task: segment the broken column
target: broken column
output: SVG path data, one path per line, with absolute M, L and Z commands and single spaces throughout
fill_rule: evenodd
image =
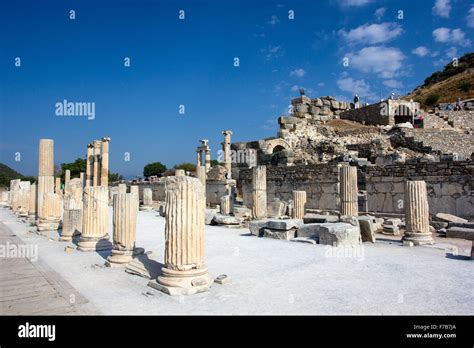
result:
M 210 170 L 211 166 L 211 152 L 209 147 L 207 147 L 205 151 L 205 163 L 206 173 Z
M 306 195 L 306 191 L 293 191 L 293 218 L 298 219 L 303 219 L 303 217 L 305 213 Z
M 118 193 L 127 193 L 127 185 L 125 183 L 122 183 L 118 184 Z
M 226 167 L 227 175 L 227 179 L 231 179 L 231 165 L 232 161 L 231 156 L 231 139 L 232 131 L 228 130 L 226 130 L 221 133 L 224 135 L 224 142 L 222 143 L 223 153 L 223 162 L 225 169 Z
M 18 194 L 18 208 L 16 212 L 20 217 L 27 217 L 28 215 L 29 208 L 30 194 L 30 189 L 31 185 L 29 181 L 21 181 L 20 184 Z
M 39 216 L 37 224 L 37 229 L 39 232 L 56 231 L 58 230 L 61 219 L 62 205 L 62 196 L 58 194 L 54 193 L 44 193 L 42 203 L 40 210 L 38 214 Z
M 114 196 L 113 203 L 113 247 L 111 256 L 108 256 L 107 266 L 122 265 L 129 263 L 134 255 L 141 254 L 144 250 L 140 248 L 139 249 L 135 249 L 136 225 L 138 208 L 136 200 L 136 194 L 132 193 L 119 193 Z
M 175 176 L 185 176 L 186 174 L 185 175 L 185 170 L 183 169 L 176 169 L 175 172 Z
M 94 156 L 94 146 L 91 142 L 87 146 L 86 168 L 86 172 L 85 187 L 92 186 L 93 182 L 92 176 L 93 178 Z
M 19 195 L 20 185 L 21 179 L 10 180 L 10 208 L 14 213 L 18 210 L 19 202 Z
M 61 178 L 57 177 L 56 179 L 55 177 L 55 193 L 58 194 L 62 194 L 61 185 Z
M 65 180 L 64 185 L 65 189 L 67 187 L 69 182 L 71 178 L 71 174 L 70 170 L 65 170 Z
M 266 177 L 266 166 L 258 166 L 252 168 L 252 217 L 256 219 L 267 218 L 267 200 Z
M 83 188 L 86 187 L 86 183 L 85 174 L 84 172 L 80 172 L 80 179 L 82 183 Z
M 31 184 L 30 189 L 29 201 L 28 212 L 28 219 L 30 223 L 34 223 L 35 219 L 36 219 L 37 209 L 37 195 L 36 184 Z
M 340 169 L 340 212 L 341 216 L 358 216 L 357 185 L 357 168 L 352 166 L 341 166 Z
M 205 203 L 203 188 L 198 179 L 189 177 L 169 177 L 167 181 L 166 206 L 165 245 L 164 267 L 162 269 L 162 275 L 158 277 L 156 281 L 151 281 L 149 285 L 170 295 L 188 295 L 209 290 L 212 280 L 204 263 L 205 245 L 204 241 Z
M 140 210 L 143 211 L 147 211 L 151 210 L 153 205 L 152 194 L 152 189 L 150 188 L 144 188 L 143 191 L 143 203 L 141 207 L 140 205 Z
M 83 192 L 82 183 L 79 177 L 71 180 L 65 188 L 64 201 L 63 222 L 61 235 L 59 239 L 61 241 L 71 241 L 74 236 L 81 234 L 83 219 L 83 204 L 82 200 Z
M 404 241 L 411 241 L 414 245 L 435 244 L 429 229 L 429 209 L 426 183 L 423 181 L 407 181 L 405 188 L 405 208 L 406 230 L 404 237 Z
M 96 140 L 94 141 L 93 142 L 93 161 L 94 159 L 93 166 L 93 175 L 92 186 L 96 186 L 100 185 L 100 164 L 99 166 L 100 158 L 100 152 L 101 142 L 100 140 Z
M 111 139 L 110 137 L 103 137 L 102 140 L 102 153 L 101 170 L 101 174 L 100 185 L 103 186 L 107 187 L 108 186 L 109 164 L 109 143 Z
M 85 251 L 97 251 L 110 249 L 112 245 L 108 240 L 109 238 L 107 231 L 108 231 L 108 190 L 106 187 L 98 186 L 85 188 L 83 198 L 83 222 L 81 238 L 78 244 L 78 250 Z
M 38 220 L 40 219 L 43 211 L 42 207 L 44 199 L 45 194 L 54 194 L 54 141 L 51 139 L 40 139 L 39 146 L 38 176 L 37 188 L 37 210 Z M 42 218 L 45 220 L 45 217 Z
M 224 195 L 226 196 L 222 196 L 220 200 L 220 213 L 224 215 L 228 215 L 233 214 L 233 200 L 231 195 Z

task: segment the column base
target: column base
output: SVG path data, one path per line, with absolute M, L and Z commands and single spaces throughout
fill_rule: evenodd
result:
M 409 232 L 405 232 L 403 239 L 404 240 L 413 242 L 414 245 L 431 245 L 435 243 L 432 237 L 432 233 L 421 233 Z
M 152 206 L 143 206 L 143 205 L 139 207 L 139 210 L 142 211 L 150 211 L 152 210 Z
M 144 254 L 144 248 L 134 248 L 133 251 L 118 250 L 112 249 L 112 254 L 108 257 L 106 262 L 105 263 L 106 266 L 111 267 L 116 267 L 123 266 L 131 262 L 134 257 Z
M 77 236 L 81 235 L 81 233 L 77 231 L 71 235 L 67 235 L 61 234 L 61 236 L 57 239 L 60 241 L 62 241 L 67 242 L 72 241 L 73 238 Z
M 173 270 L 163 267 L 161 270 L 163 274 L 156 279 L 158 280 L 153 280 L 148 283 L 148 286 L 172 296 L 181 295 L 190 295 L 208 291 L 213 281 L 212 277 L 208 272 L 207 267 L 185 271 L 179 271 Z
M 108 234 L 106 234 L 106 235 L 100 238 L 90 237 L 83 237 L 82 235 L 80 240 L 79 240 L 77 249 L 81 251 L 103 251 L 112 249 L 112 244 L 110 243 Z
M 59 228 L 60 221 L 59 219 L 55 220 L 48 220 L 42 219 L 40 218 L 37 223 L 37 230 L 40 232 L 57 231 Z

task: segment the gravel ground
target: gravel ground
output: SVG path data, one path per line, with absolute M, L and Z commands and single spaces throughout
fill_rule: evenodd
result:
M 446 314 L 451 315 L 474 314 L 474 261 L 469 260 L 470 248 L 461 249 L 458 256 L 453 256 L 442 247 L 404 247 L 398 242 L 385 239 L 374 244 L 366 243 L 352 255 L 335 254 L 335 249 L 329 246 L 290 242 L 250 236 L 248 229 L 232 229 L 206 225 L 206 262 L 213 277 L 226 273 L 233 281 L 226 285 L 213 284 L 209 292 L 185 297 L 181 296 L 173 297 L 158 292 L 147 286 L 148 279 L 126 273 L 123 268 L 102 268 L 107 253 L 73 251 L 68 253 L 64 251 L 65 246 L 74 244 L 56 241 L 58 233 L 51 233 L 49 238 L 29 232 L 35 228 L 20 222 L 7 208 L 0 211 L 0 220 L 27 244 L 37 244 L 40 261 L 47 263 L 88 300 L 101 314 L 318 314 L 322 315 L 341 314 L 384 314 L 388 315 L 405 314 Z M 163 262 L 164 244 L 164 218 L 157 216 L 157 212 L 139 212 L 137 230 L 137 246 L 152 252 L 148 257 L 159 262 Z

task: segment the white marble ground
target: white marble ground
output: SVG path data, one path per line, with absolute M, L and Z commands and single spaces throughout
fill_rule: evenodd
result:
M 186 297 L 171 297 L 147 287 L 148 279 L 126 273 L 123 268 L 102 268 L 106 254 L 75 251 L 66 254 L 64 247 L 73 243 L 56 242 L 57 234 L 51 233 L 51 239 L 28 232 L 32 227 L 20 222 L 8 209 L 0 208 L 0 220 L 26 243 L 37 244 L 40 259 L 56 271 L 87 299 L 101 314 L 333 314 L 474 314 L 474 261 L 468 260 L 469 250 L 461 250 L 460 254 L 465 256 L 451 257 L 445 250 L 425 247 L 404 247 L 397 243 L 378 242 L 374 244 L 363 243 L 363 253 L 352 257 L 337 257 L 329 254 L 331 247 L 260 238 L 249 235 L 248 229 L 230 229 L 206 225 L 206 262 L 212 275 L 228 274 L 232 279 L 232 283 L 224 285 L 214 284 L 209 292 Z M 156 212 L 139 212 L 137 231 L 137 245 L 153 252 L 149 257 L 162 263 L 164 248 L 164 218 L 158 217 Z

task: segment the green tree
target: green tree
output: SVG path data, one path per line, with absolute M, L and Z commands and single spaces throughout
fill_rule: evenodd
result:
M 161 176 L 166 170 L 167 169 L 165 165 L 164 165 L 160 162 L 156 162 L 148 164 L 144 167 L 143 174 L 145 177 L 154 176 Z
M 108 176 L 109 180 L 109 184 L 111 182 L 115 182 L 124 180 L 124 178 L 121 174 L 117 173 L 110 173 L 110 171 Z
M 196 165 L 192 163 L 182 163 L 174 166 L 175 169 L 182 169 L 189 172 L 194 172 L 196 169 Z
M 213 167 L 216 166 L 220 164 L 219 161 L 215 160 L 211 160 L 210 164 L 212 168 Z
M 80 177 L 80 173 L 82 172 L 86 173 L 86 159 L 81 158 L 77 158 L 74 162 L 70 163 L 62 163 L 61 166 L 61 177 L 64 181 L 65 176 L 65 172 L 66 170 L 70 170 L 71 174 L 71 178 L 76 178 Z

